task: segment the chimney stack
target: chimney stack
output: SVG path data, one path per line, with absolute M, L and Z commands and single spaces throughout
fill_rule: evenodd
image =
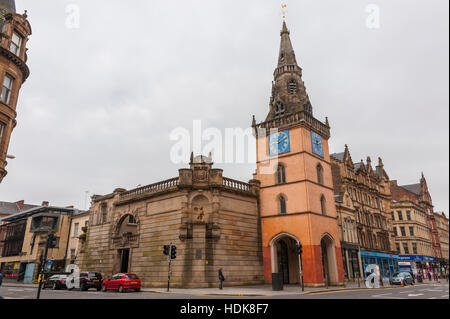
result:
M 49 206 L 49 202 L 47 201 L 43 201 L 41 206 L 49 207 L 47 206 Z
M 24 208 L 24 200 L 19 200 L 21 201 L 18 201 L 15 203 L 20 211 L 21 210 Z

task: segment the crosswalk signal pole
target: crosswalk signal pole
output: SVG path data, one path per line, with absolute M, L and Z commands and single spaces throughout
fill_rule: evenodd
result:
M 168 281 L 167 292 L 169 292 L 170 288 L 170 282 L 171 268 L 171 264 L 172 256 L 171 258 L 172 252 L 172 247 L 173 249 L 172 242 L 169 247 L 169 262 L 168 277 Z

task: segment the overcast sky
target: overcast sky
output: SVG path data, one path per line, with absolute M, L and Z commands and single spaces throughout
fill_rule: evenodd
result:
M 85 207 L 85 190 L 91 195 L 111 193 L 116 187 L 132 188 L 177 176 L 182 164 L 172 164 L 169 152 L 174 143 L 168 138 L 172 130 L 180 126 L 192 130 L 193 119 L 203 120 L 203 127 L 216 127 L 222 130 L 231 127 L 249 127 L 253 113 L 262 122 L 267 114 L 273 74 L 278 55 L 282 17 L 280 0 L 180 0 L 174 1 L 134 0 L 16 0 L 18 13 L 27 10 L 33 33 L 28 44 L 30 76 L 22 88 L 17 108 L 18 124 L 13 133 L 8 153 L 17 157 L 6 166 L 9 173 L 0 186 L 0 200 L 11 201 L 24 200 L 32 205 L 47 201 L 54 205 Z M 312 103 L 315 117 L 323 121 L 328 115 L 331 127 L 330 152 L 341 152 L 348 143 L 354 162 L 371 155 L 373 163 L 382 156 L 388 176 L 403 185 L 419 182 L 421 171 L 425 173 L 436 211 L 449 211 L 449 194 L 448 0 L 291 0 L 286 2 L 288 6 L 287 21 L 298 62 L 303 69 L 303 78 Z M 251 164 L 220 164 L 226 176 L 246 181 L 250 180 L 255 167 Z M 380 7 L 380 28 L 368 29 L 366 6 L 372 3 Z M 80 7 L 80 28 L 68 28 L 66 8 L 71 3 Z

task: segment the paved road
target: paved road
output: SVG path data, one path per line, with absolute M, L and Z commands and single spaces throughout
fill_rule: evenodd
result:
M 76 290 L 71 291 L 63 290 L 55 291 L 46 289 L 41 291 L 41 299 L 221 299 L 225 298 L 252 299 L 449 299 L 449 284 L 422 284 L 424 285 L 409 286 L 401 288 L 389 288 L 373 290 L 346 290 L 294 295 L 265 296 L 243 297 L 235 296 L 201 295 L 166 293 L 129 292 L 121 294 L 116 292 L 98 292 L 94 290 L 83 292 Z M 7 299 L 36 299 L 37 288 L 25 287 L 10 287 L 2 286 L 0 289 L 0 295 Z

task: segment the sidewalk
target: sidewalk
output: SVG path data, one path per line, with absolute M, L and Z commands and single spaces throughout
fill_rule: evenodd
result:
M 345 287 L 341 286 L 330 286 L 328 289 L 324 287 L 310 288 L 312 287 L 305 287 L 303 292 L 301 286 L 297 285 L 285 285 L 283 291 L 272 291 L 272 285 L 247 286 L 231 287 L 226 287 L 222 290 L 215 288 L 203 288 L 189 289 L 171 288 L 168 293 L 166 288 L 143 288 L 142 291 L 151 293 L 184 294 L 202 296 L 246 296 L 250 297 L 255 296 L 275 296 L 307 294 L 321 293 L 325 292 L 357 290 L 367 290 L 364 282 L 359 283 L 348 282 Z M 389 288 L 393 289 L 402 287 L 399 285 L 390 285 L 389 282 L 384 282 L 384 286 L 380 286 L 379 290 Z M 417 283 L 414 285 L 431 284 L 437 284 L 437 281 L 426 281 L 422 283 Z M 449 283 L 443 282 L 441 280 L 441 284 L 447 284 Z

